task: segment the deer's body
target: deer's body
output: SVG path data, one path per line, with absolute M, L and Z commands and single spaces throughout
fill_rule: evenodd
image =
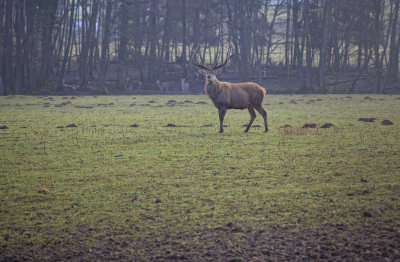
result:
M 217 108 L 226 107 L 229 109 L 245 109 L 252 105 L 261 106 L 263 98 L 266 93 L 265 89 L 255 83 L 249 82 L 242 83 L 238 83 L 222 82 L 216 79 L 212 82 L 206 81 L 205 88 L 205 93 L 212 101 Z
M 210 98 L 219 112 L 220 124 L 220 133 L 223 133 L 223 122 L 227 109 L 248 109 L 251 117 L 250 121 L 245 130 L 247 133 L 256 116 L 255 109 L 264 117 L 265 131 L 266 133 L 268 131 L 267 118 L 267 114 L 262 105 L 263 99 L 266 93 L 265 89 L 253 82 L 237 83 L 223 82 L 219 81 L 215 76 L 211 76 L 211 79 L 206 79 L 205 90 L 206 95 Z
M 255 109 L 263 116 L 266 133 L 268 131 L 267 118 L 267 114 L 262 105 L 263 99 L 266 93 L 266 90 L 256 83 L 251 82 L 237 83 L 223 82 L 218 80 L 215 75 L 215 70 L 224 66 L 225 66 L 230 57 L 228 52 L 227 58 L 223 64 L 209 68 L 202 64 L 195 61 L 193 61 L 194 65 L 195 65 L 202 69 L 206 76 L 205 89 L 205 93 L 212 101 L 217 109 L 218 109 L 220 122 L 220 133 L 223 133 L 223 122 L 227 109 L 245 109 L 247 108 L 251 117 L 250 121 L 245 130 L 247 133 L 256 116 Z M 195 59 L 198 52 L 198 50 L 194 56 Z

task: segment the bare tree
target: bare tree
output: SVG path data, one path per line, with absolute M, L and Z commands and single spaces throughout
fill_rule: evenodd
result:
M 319 84 L 321 91 L 326 92 L 325 82 L 326 64 L 328 48 L 329 40 L 329 32 L 331 17 L 332 3 L 331 1 L 327 1 L 325 2 L 324 11 L 324 19 L 322 35 L 322 42 L 320 58 L 319 73 L 320 82 Z

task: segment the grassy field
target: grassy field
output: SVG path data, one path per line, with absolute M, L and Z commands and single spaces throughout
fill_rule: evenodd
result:
M 310 259 L 355 260 L 369 257 L 373 259 L 399 259 L 400 203 L 400 96 L 356 95 L 267 95 L 264 102 L 268 115 L 270 132 L 264 134 L 262 118 L 259 114 L 248 134 L 243 132 L 249 119 L 248 111 L 229 110 L 225 119 L 225 133 L 218 134 L 218 112 L 205 96 L 143 96 L 35 97 L 13 96 L 0 98 L 0 260 L 125 260 L 148 261 L 181 259 L 191 261 L 250 261 Z M 377 118 L 372 122 L 362 122 L 358 118 Z M 306 124 L 316 124 L 316 128 L 301 128 Z M 390 120 L 394 125 L 382 125 L 383 120 Z M 333 124 L 331 128 L 320 128 L 327 123 Z

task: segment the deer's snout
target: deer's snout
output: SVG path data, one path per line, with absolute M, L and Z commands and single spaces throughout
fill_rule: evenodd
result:
M 213 77 L 211 75 L 207 75 L 207 79 L 209 80 Z

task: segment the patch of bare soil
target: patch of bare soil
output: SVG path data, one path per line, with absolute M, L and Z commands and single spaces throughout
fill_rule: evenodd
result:
M 307 123 L 303 125 L 302 128 L 316 128 L 317 126 L 317 124 L 313 123 Z
M 73 128 L 78 127 L 76 124 L 72 123 L 73 124 L 69 124 L 64 127 L 68 128 Z
M 114 106 L 114 103 L 105 104 L 101 103 L 96 105 L 99 106 L 104 106 L 102 107 Z
M 76 105 L 75 108 L 81 108 L 90 109 L 94 107 L 92 106 L 88 106 L 80 105 Z
M 131 127 L 135 127 L 135 128 L 140 126 L 137 124 L 133 124 L 129 126 Z
M 400 224 L 377 222 L 364 222 L 354 229 L 342 224 L 327 224 L 317 229 L 308 229 L 291 226 L 276 225 L 265 228 L 256 228 L 231 222 L 212 228 L 201 230 L 194 230 L 190 232 L 170 233 L 162 229 L 152 235 L 135 239 L 128 237 L 119 240 L 119 235 L 130 235 L 129 229 L 124 231 L 112 229 L 103 237 L 98 239 L 94 246 L 88 247 L 81 241 L 86 237 L 90 237 L 91 233 L 86 229 L 78 230 L 76 235 L 64 241 L 59 241 L 37 248 L 28 248 L 33 244 L 25 243 L 18 247 L 4 245 L 0 246 L 0 261 L 147 261 L 299 261 L 398 261 L 400 257 Z
M 331 123 L 326 123 L 322 125 L 321 128 L 329 128 L 335 126 Z
M 175 106 L 176 106 L 177 101 L 175 100 L 170 100 L 165 104 L 168 106 L 172 106 L 170 107 Z
M 63 102 L 59 104 L 55 104 L 54 107 L 61 107 L 65 106 L 72 103 L 70 102 L 72 101 L 65 101 L 67 102 Z
M 2 126 L 0 126 L 0 129 L 9 129 L 8 126 L 4 125 Z
M 207 102 L 203 101 L 199 101 L 199 102 L 194 103 L 196 104 L 207 104 Z
M 370 101 L 375 100 L 377 99 L 373 98 L 372 98 L 368 96 L 364 97 L 365 100 L 372 100 Z
M 380 123 L 383 125 L 393 125 L 394 123 L 392 121 L 388 120 L 384 120 Z
M 164 126 L 165 127 L 178 127 L 174 124 L 170 123 Z
M 373 122 L 377 119 L 375 118 L 359 118 L 358 121 L 365 122 Z

